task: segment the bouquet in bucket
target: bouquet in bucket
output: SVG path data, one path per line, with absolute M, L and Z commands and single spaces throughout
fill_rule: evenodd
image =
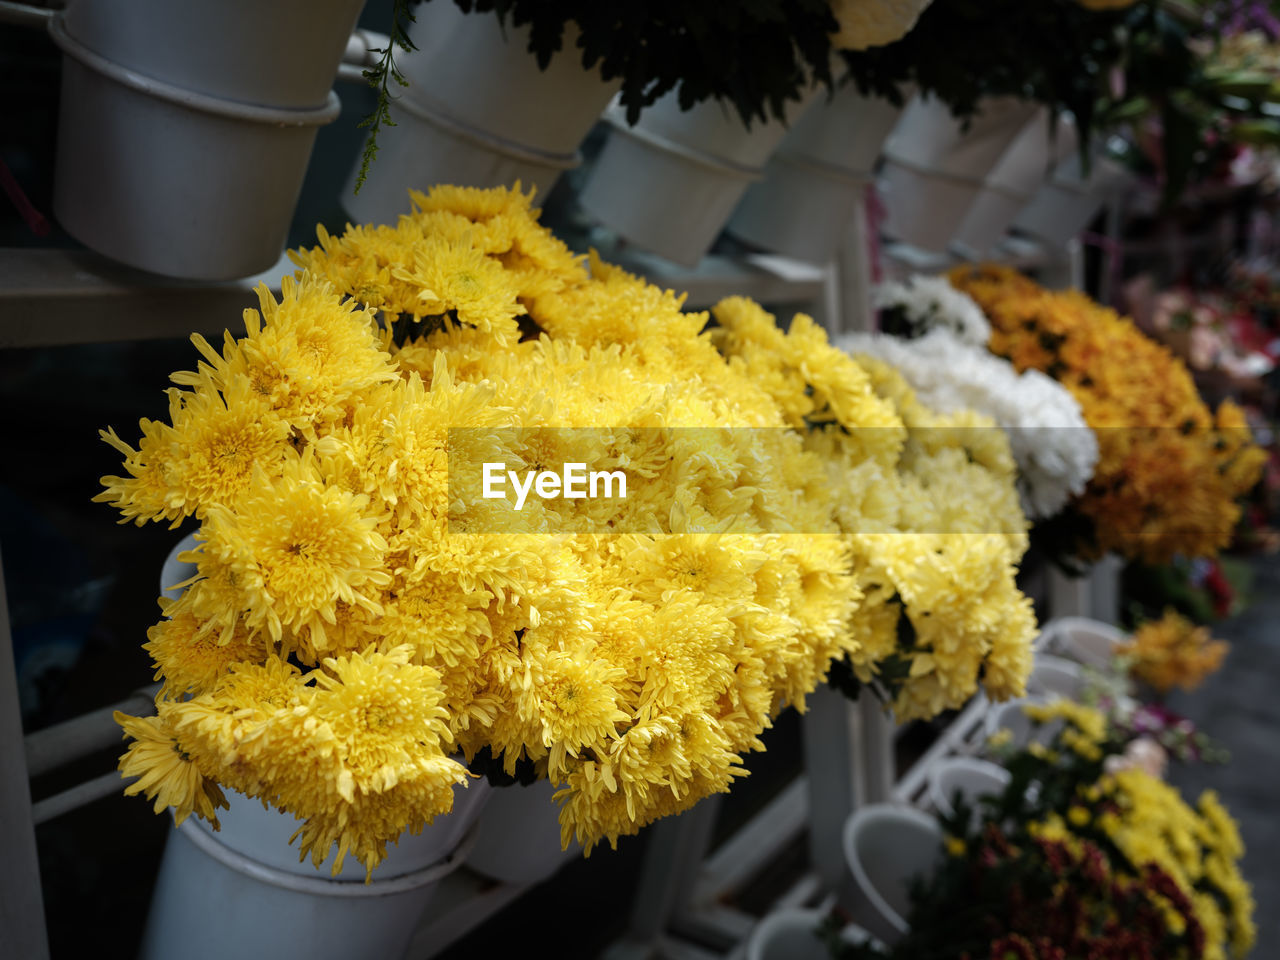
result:
M 1245 850 L 1235 822 L 1213 791 L 1205 791 L 1193 807 L 1157 775 L 1126 733 L 1110 725 L 1101 712 L 1063 700 L 1027 709 L 1037 724 L 1048 725 L 1047 735 L 1005 759 L 1011 778 L 1001 794 L 980 798 L 977 811 L 962 801 L 943 823 L 946 853 L 933 875 L 920 879 L 914 890 L 909 932 L 890 948 L 841 944 L 836 917 L 825 928 L 833 955 L 851 960 L 885 958 L 1072 960 L 1145 957 L 1175 960 L 1238 960 L 1248 955 L 1256 936 L 1253 895 L 1239 868 Z
M 554 782 L 565 844 L 575 835 L 588 850 L 729 788 L 779 710 L 803 702 L 835 662 L 856 664 L 869 680 L 891 659 L 907 707 L 928 716 L 985 683 L 995 697 L 1022 693 L 1036 623 L 1012 576 L 1026 537 L 1005 444 L 959 448 L 941 436 L 910 438 L 907 420 L 928 421 L 888 371 L 866 370 L 832 347 L 810 319 L 798 316 L 786 334 L 751 302 L 733 298 L 708 314 L 683 311 L 683 299 L 598 260 L 576 256 L 539 224 L 529 194 L 438 186 L 394 226 L 351 227 L 293 255 L 300 271 L 245 314 L 246 336 L 227 335 L 221 349 L 193 336 L 202 357 L 195 370 L 174 374 L 167 421 L 143 420 L 137 448 L 104 431 L 126 464 L 98 496 L 133 523 L 197 521 L 194 576 L 148 634 L 162 687 L 154 717 L 118 717 L 132 741 L 120 767 L 157 806 L 215 821 L 225 787 L 295 815 L 301 855 L 321 865 L 336 848 L 335 872 L 348 852 L 372 871 L 395 839 L 450 811 L 455 789 L 481 772 Z M 948 484 L 949 468 L 973 459 L 991 465 L 974 494 Z M 898 617 L 904 606 L 923 626 L 910 645 L 899 645 Z M 574 497 L 574 468 L 586 466 L 591 494 Z M 945 548 L 945 526 L 983 531 Z M 785 363 L 759 349 L 759 343 L 783 344 Z M 932 612 L 957 631 L 923 627 Z M 961 599 L 952 590 L 962 581 L 979 588 Z M 874 495 L 855 481 L 883 478 Z
M 1161 345 L 1143 335 L 1129 319 L 1075 291 L 1048 291 L 1010 268 L 988 265 L 957 268 L 949 275 L 952 284 L 978 301 L 992 325 L 990 349 L 1022 371 L 1039 370 L 1065 387 L 1077 401 L 1097 439 L 1099 460 L 1088 485 L 1046 529 L 1056 556 L 1091 561 L 1109 552 L 1153 564 L 1167 563 L 1176 555 L 1213 556 L 1229 544 L 1241 512 L 1238 500 L 1259 480 L 1267 455 L 1255 444 L 1242 410 L 1228 400 L 1212 412 L 1200 398 L 1187 367 Z

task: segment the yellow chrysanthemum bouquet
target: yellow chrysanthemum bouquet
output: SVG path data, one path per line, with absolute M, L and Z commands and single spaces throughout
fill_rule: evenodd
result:
M 778 710 L 803 698 L 847 654 L 869 678 L 893 644 L 900 605 L 919 623 L 899 701 L 908 716 L 941 709 L 985 683 L 998 694 L 1021 692 L 1034 625 L 1011 574 L 1025 541 L 1007 448 L 959 447 L 928 431 L 912 440 L 899 408 L 911 403 L 886 371 L 873 376 L 827 345 L 820 330 L 799 317 L 788 335 L 767 324 L 821 392 L 810 397 L 788 367 L 765 382 L 769 362 L 723 332 L 757 307 L 735 300 L 719 308 L 721 354 L 702 314 L 681 311 L 682 300 L 596 259 L 586 265 L 538 223 L 528 194 L 437 187 L 395 226 L 355 227 L 295 255 L 300 274 L 245 315 L 247 335 L 216 348 L 194 336 L 203 359 L 196 370 L 173 375 L 168 423 L 144 420 L 137 450 L 106 431 L 103 436 L 124 454 L 127 477 L 107 477 L 100 497 L 133 522 L 198 520 L 196 573 L 148 636 L 163 686 L 154 717 L 118 718 L 133 741 L 120 767 L 158 807 L 215 819 L 224 786 L 296 815 L 302 852 L 320 866 L 336 846 L 335 871 L 349 851 L 372 870 L 396 838 L 451 810 L 454 788 L 487 762 L 509 775 L 546 777 L 560 787 L 562 834 L 592 848 L 728 788 Z M 516 512 L 510 492 L 491 498 L 481 464 L 540 470 L 575 460 L 629 477 L 625 499 L 532 497 Z M 968 510 L 975 526 L 996 512 L 1000 531 L 954 547 L 929 527 Z M 989 464 L 981 482 L 965 464 Z
M 894 369 L 870 356 L 851 357 L 829 345 L 824 332 L 801 314 L 783 335 L 770 315 L 749 301 L 734 297 L 713 310 L 719 328 L 712 333 L 730 362 L 771 394 L 793 428 L 804 431 L 807 446 L 822 456 L 836 500 L 835 520 L 850 547 L 861 600 L 847 626 L 856 643 L 847 661 L 851 671 L 837 670 L 837 685 L 851 694 L 868 683 L 891 704 L 899 721 L 929 717 L 964 704 L 981 686 L 996 700 L 1022 695 L 1031 664 L 1030 641 L 1037 630 L 1031 603 L 1015 586 L 1016 567 L 1027 547 L 1027 523 L 1016 492 L 1016 470 L 1006 435 L 989 419 L 968 411 L 943 416 L 924 407 Z
M 991 349 L 1021 370 L 1036 368 L 1059 380 L 1075 396 L 1098 438 L 1100 458 L 1090 485 L 1057 520 L 1055 529 L 1063 535 L 1054 552 L 1091 561 L 1110 551 L 1157 565 L 1177 555 L 1212 556 L 1229 543 L 1241 511 L 1236 501 L 1257 482 L 1267 455 L 1254 444 L 1242 411 L 1228 400 L 1213 414 L 1201 400 L 1187 368 L 1164 347 L 1143 335 L 1132 322 L 1075 291 L 1049 292 L 1008 267 L 959 267 L 950 274 L 951 283 L 978 301 L 992 323 Z
M 1174 787 L 1143 766 L 1131 751 L 1137 741 L 1128 741 L 1095 709 L 1061 700 L 1026 710 L 1037 724 L 1056 722 L 1061 725 L 1047 747 L 1037 743 L 1008 761 L 1014 776 L 1004 796 L 1013 801 L 1018 825 L 1039 841 L 1066 845 L 1071 851 L 1090 844 L 1103 851 L 1113 878 L 1138 880 L 1169 933 L 1194 945 L 1188 952 L 1169 946 L 1169 955 L 1224 959 L 1246 957 L 1255 941 L 1254 900 L 1239 866 L 1245 850 L 1235 822 L 1213 791 L 1204 791 L 1193 808 Z M 1040 784 L 1033 796 L 1025 797 L 1029 783 Z
M 1239 866 L 1244 850 L 1236 824 L 1211 790 L 1203 793 L 1194 807 L 1183 800 L 1178 790 L 1143 768 L 1133 747 L 1143 743 L 1110 726 L 1104 714 L 1075 702 L 1059 700 L 1026 709 L 1035 725 L 1052 724 L 1023 749 L 1006 754 L 1007 783 L 996 795 L 979 798 L 975 809 L 957 794 L 954 809 L 940 816 L 948 854 L 914 892 L 908 932 L 889 948 L 867 950 L 857 956 L 913 960 L 959 956 L 1003 958 L 1160 958 L 1164 960 L 1243 960 L 1255 941 L 1254 900 Z
M 1188 691 L 1194 690 L 1210 675 L 1218 670 L 1230 648 L 1226 641 L 1213 639 L 1208 627 L 1198 625 L 1170 608 L 1161 618 L 1140 623 L 1128 641 L 1117 648 L 1117 655 L 1127 663 L 1130 675 L 1162 696 L 1168 693 L 1176 686 Z

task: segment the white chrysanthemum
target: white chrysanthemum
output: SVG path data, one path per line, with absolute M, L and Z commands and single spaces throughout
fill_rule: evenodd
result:
M 990 325 L 983 311 L 971 297 L 955 288 L 942 276 L 916 275 L 903 282 L 880 284 L 874 292 L 874 305 L 877 310 L 899 309 L 915 337 L 938 327 L 949 330 L 965 343 L 985 347 L 991 333 Z
M 840 30 L 832 36 L 832 46 L 838 49 L 860 50 L 892 43 L 902 38 L 914 27 L 918 17 L 933 0 L 832 0 L 831 6 L 833 14 L 840 25 Z
M 1096 436 L 1085 422 L 1079 403 L 1062 385 L 1034 369 L 1019 375 L 1009 362 L 962 341 L 949 330 L 937 328 L 919 339 L 909 340 L 880 335 L 852 334 L 839 339 L 838 345 L 852 354 L 870 354 L 897 368 L 924 405 L 944 413 L 968 408 L 991 417 L 1006 431 L 1019 471 L 1018 487 L 1025 513 L 1032 518 L 1046 518 L 1059 512 L 1070 496 L 1080 494 L 1093 474 L 1099 456 Z

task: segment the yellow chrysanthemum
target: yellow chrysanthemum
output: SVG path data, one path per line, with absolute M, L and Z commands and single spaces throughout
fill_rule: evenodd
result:
M 167 808 L 173 808 L 176 823 L 181 824 L 192 812 L 210 821 L 217 830 L 216 810 L 227 806 L 224 796 L 215 781 L 203 775 L 182 748 L 174 734 L 169 721 L 170 710 L 162 703 L 159 715 L 152 717 L 132 717 L 117 711 L 112 715 L 132 743 L 120 760 L 119 767 L 123 777 L 138 777 L 137 781 L 126 787 L 125 795 L 142 793 L 155 804 L 155 810 L 158 814 Z
M 1128 642 L 1118 647 L 1116 653 L 1128 659 L 1130 672 L 1136 678 L 1163 694 L 1177 686 L 1189 691 L 1199 686 L 1206 677 L 1219 669 L 1230 647 L 1225 641 L 1211 639 L 1208 627 L 1199 627 L 1170 608 L 1160 619 L 1140 624 Z
M 1072 392 L 1099 441 L 1099 462 L 1085 493 L 1072 502 L 1086 532 L 1074 549 L 1088 560 L 1111 551 L 1159 564 L 1176 554 L 1211 556 L 1229 542 L 1240 514 L 1236 500 L 1256 483 L 1265 459 L 1236 408 L 1226 403 L 1215 418 L 1205 406 L 1185 365 L 1164 347 L 1143 335 L 1131 321 L 1095 303 L 1079 291 L 1049 292 L 1010 268 L 987 265 L 953 269 L 950 282 L 976 300 L 992 322 L 991 351 L 1009 359 L 1019 371 L 1034 367 L 1056 378 Z
M 590 270 L 538 221 L 530 192 L 435 187 L 393 226 L 352 227 L 292 256 L 303 272 L 247 314 L 247 335 L 214 348 L 197 338 L 204 362 L 175 378 L 169 424 L 145 422 L 138 451 L 107 435 L 124 456 L 126 477 L 104 479 L 104 499 L 134 521 L 199 516 L 197 575 L 152 634 L 152 648 L 170 693 L 165 721 L 193 771 L 298 817 L 300 852 L 317 864 L 352 853 L 371 871 L 396 837 L 447 811 L 466 772 L 443 752 L 454 744 L 471 760 L 483 754 L 511 774 L 528 765 L 560 786 L 562 832 L 592 847 L 728 789 L 780 709 L 803 702 L 837 657 L 850 656 L 861 678 L 891 683 L 900 717 L 927 716 L 965 700 L 983 679 L 992 695 L 1017 694 L 1029 660 L 1030 608 L 1012 581 L 1026 539 L 1006 443 L 984 440 L 973 417 L 938 417 L 918 404 L 892 371 L 871 370 L 831 347 L 819 326 L 801 315 L 785 333 L 758 305 L 734 298 L 717 307 L 719 330 L 675 295 L 591 257 Z M 573 461 L 627 473 L 627 497 L 534 499 L 511 527 L 512 500 L 483 497 L 477 462 L 537 471 Z M 405 321 L 431 319 L 404 338 Z
M 258 290 L 261 311 L 245 310 L 246 336 L 238 341 L 227 333 L 221 355 L 197 333 L 191 339 L 206 359 L 194 372 L 176 372 L 171 379 L 182 386 L 217 389 L 228 395 L 241 388 L 239 381 L 271 411 L 310 438 L 318 425 L 342 419 L 347 415 L 346 403 L 373 384 L 394 379 L 395 371 L 375 334 L 372 314 L 355 310 L 352 301 L 341 302 L 327 282 L 305 275 L 302 280 L 282 279 L 282 298 L 278 303 L 263 284 Z
M 203 622 L 188 612 L 179 612 L 148 629 L 148 643 L 142 645 L 150 654 L 157 668 L 155 679 L 164 679 L 163 695 L 176 698 L 186 693 L 199 694 L 212 689 L 234 663 L 261 660 L 267 651 L 262 638 L 250 637 L 243 625 L 237 623 L 225 641 L 211 631 L 202 629 Z
M 391 582 L 382 562 L 388 545 L 377 529 L 378 517 L 368 515 L 369 499 L 324 486 L 308 461 L 300 459 L 285 463 L 281 478 L 273 480 L 260 470 L 234 512 L 220 505 L 209 509 L 204 526 L 204 550 L 230 566 L 246 612 L 243 620 L 253 630 L 266 629 L 274 643 L 280 643 L 284 629 L 324 634 L 325 624 L 334 622 L 337 602 L 360 605 L 373 612 L 380 612 L 376 589 Z

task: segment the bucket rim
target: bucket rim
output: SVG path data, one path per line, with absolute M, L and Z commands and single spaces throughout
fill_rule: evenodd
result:
M 610 111 L 606 111 L 605 119 L 615 133 L 619 133 L 645 146 L 680 158 L 724 176 L 751 182 L 763 179 L 764 169 L 741 165 L 704 152 L 639 126 L 630 126 L 622 119 Z
M 66 55 L 91 71 L 133 91 L 192 111 L 245 122 L 288 127 L 324 126 L 337 118 L 341 110 L 341 101 L 334 91 L 330 89 L 324 106 L 307 109 L 282 108 L 224 99 L 190 90 L 149 76 L 115 62 L 91 50 L 66 30 L 63 13 L 49 19 L 49 35 Z
M 348 898 L 379 897 L 407 892 L 440 880 L 460 867 L 474 844 L 478 822 L 471 825 L 456 848 L 440 861 L 415 871 L 384 880 L 373 879 L 369 882 L 301 876 L 259 863 L 221 843 L 212 833 L 201 830 L 192 816 L 174 828 L 200 850 L 234 871 L 272 886 L 304 894 Z
M 558 170 L 567 170 L 577 168 L 582 163 L 582 154 L 576 151 L 568 154 L 546 152 L 487 131 L 459 120 L 416 100 L 411 94 L 405 94 L 392 101 L 393 106 L 459 139 L 521 161 Z

